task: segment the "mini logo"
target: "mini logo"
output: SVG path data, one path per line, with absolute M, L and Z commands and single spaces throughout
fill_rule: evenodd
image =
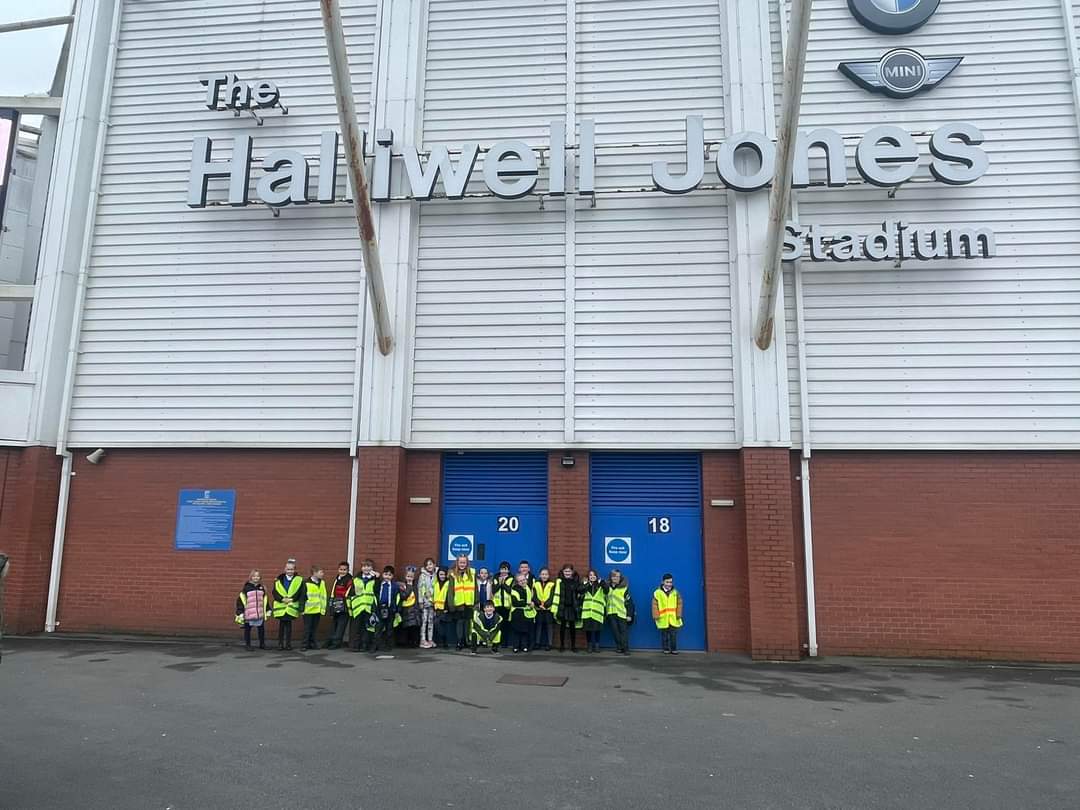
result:
M 838 64 L 838 70 L 858 85 L 869 91 L 881 93 L 899 99 L 911 97 L 925 89 L 932 88 L 948 77 L 964 58 L 955 56 L 926 58 L 916 51 L 908 49 L 896 49 L 886 53 L 879 61 L 867 60 L 845 62 Z
M 907 34 L 925 24 L 938 8 L 940 0 L 847 0 L 850 10 L 854 17 L 864 26 L 876 32 L 889 35 Z

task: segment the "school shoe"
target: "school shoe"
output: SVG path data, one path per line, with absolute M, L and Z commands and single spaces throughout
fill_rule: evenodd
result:
M 550 646 L 545 645 L 543 649 L 544 649 L 545 652 L 549 652 L 552 651 L 552 647 Z

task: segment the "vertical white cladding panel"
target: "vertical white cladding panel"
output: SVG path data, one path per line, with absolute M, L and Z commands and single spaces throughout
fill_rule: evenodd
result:
M 535 198 L 515 201 L 471 199 L 421 203 L 417 273 L 410 441 L 416 445 L 521 445 L 559 443 L 563 435 L 565 221 L 562 203 L 547 202 L 543 211 Z M 499 139 L 519 139 L 536 146 L 548 143 L 550 121 L 564 119 L 566 110 L 566 3 L 562 0 L 515 3 L 505 0 L 429 0 L 422 124 L 425 149 L 442 143 L 453 151 L 469 141 L 485 147 Z M 539 189 L 547 188 L 547 169 L 541 171 Z M 480 157 L 475 177 L 479 178 L 484 158 Z M 469 191 L 484 189 L 476 180 Z
M 862 263 L 805 266 L 804 280 L 810 405 L 815 446 L 846 447 L 1060 447 L 1080 444 L 1080 278 L 1075 267 L 1080 238 L 1080 153 L 1060 0 L 1029 0 L 1023 4 L 949 0 L 925 26 L 899 40 L 866 31 L 850 15 L 845 0 L 818 0 L 814 6 L 801 126 L 831 126 L 855 137 L 876 123 L 893 123 L 922 134 L 950 121 L 971 121 L 984 131 L 991 170 L 974 185 L 953 188 L 934 183 L 911 183 L 889 199 L 885 190 L 865 186 L 799 192 L 799 219 L 836 229 L 866 231 L 886 218 L 928 225 L 990 226 L 997 232 L 998 258 L 978 261 L 905 262 L 902 269 Z M 936 89 L 903 102 L 867 93 L 836 72 L 839 60 L 874 59 L 899 43 L 930 56 L 961 55 L 965 62 Z M 928 179 L 926 135 L 917 138 L 924 154 L 917 178 Z
M 785 345 L 788 373 L 788 395 L 790 414 L 790 434 L 793 446 L 802 446 L 802 420 L 798 366 L 798 355 L 795 290 L 793 271 L 785 265 L 783 275 L 784 291 Z M 786 31 L 780 17 L 780 0 L 769 0 L 770 43 L 772 50 L 772 75 L 774 92 L 775 116 L 778 121 L 782 100 L 783 78 L 783 55 L 786 42 Z M 786 13 L 790 11 L 790 0 L 784 0 Z M 797 194 L 793 209 L 798 212 Z
M 266 207 L 187 209 L 185 202 L 193 135 L 213 138 L 215 159 L 227 159 L 234 136 L 252 134 L 256 168 L 263 155 L 275 148 L 297 148 L 310 158 L 314 188 L 320 131 L 338 128 L 319 5 L 305 0 L 168 0 L 126 0 L 124 7 L 71 417 L 72 445 L 209 444 L 336 446 L 349 444 L 358 298 L 362 280 L 359 240 L 348 205 L 288 207 L 275 219 Z M 291 115 L 269 110 L 260 128 L 251 117 L 207 110 L 199 76 L 218 71 L 236 72 L 242 79 L 277 81 Z M 373 61 L 376 0 L 344 0 L 342 8 L 359 114 L 366 119 Z M 226 181 L 211 181 L 210 200 L 223 200 Z
M 576 213 L 575 429 L 578 441 L 595 444 L 674 445 L 701 446 L 731 444 L 736 440 L 725 192 L 700 190 L 682 197 L 629 191 L 651 187 L 651 161 L 669 160 L 676 175 L 686 160 L 681 149 L 655 145 L 683 141 L 686 115 L 703 115 L 707 140 L 724 138 L 720 8 L 716 0 L 577 0 L 577 119 L 594 118 L 597 132 L 597 188 L 622 188 L 629 193 L 599 195 L 596 208 L 579 203 Z M 706 185 L 718 183 L 710 160 L 706 167 Z
M 27 278 L 26 251 L 30 234 L 31 205 L 35 183 L 37 160 L 30 151 L 24 152 L 20 148 L 13 156 L 0 231 L 0 283 L 34 284 L 32 270 Z M 21 370 L 23 367 L 31 303 L 23 301 L 0 301 L 0 370 Z

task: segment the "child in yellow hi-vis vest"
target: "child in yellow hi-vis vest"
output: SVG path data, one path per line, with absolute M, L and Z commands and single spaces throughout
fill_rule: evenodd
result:
M 683 600 L 678 591 L 674 588 L 673 577 L 669 572 L 662 575 L 661 586 L 654 591 L 652 603 L 652 615 L 657 627 L 660 631 L 663 653 L 675 655 L 677 651 L 677 633 L 683 622 Z
M 578 627 L 585 630 L 587 653 L 600 652 L 599 639 L 605 623 L 607 600 L 607 584 L 599 578 L 598 574 L 594 569 L 590 569 L 581 587 L 579 594 L 580 605 Z
M 473 655 L 477 654 L 479 646 L 487 647 L 491 653 L 498 653 L 501 641 L 502 621 L 492 601 L 488 601 L 483 604 L 482 609 L 475 612 L 471 628 L 471 650 Z
M 292 650 L 292 625 L 294 620 L 300 618 L 306 594 L 303 578 L 297 574 L 297 561 L 291 558 L 286 563 L 284 572 L 277 577 L 274 583 L 272 615 L 279 622 L 278 639 L 278 650 Z
M 304 650 L 318 649 L 317 632 L 321 617 L 326 613 L 328 600 L 323 568 L 316 566 L 312 566 L 309 580 L 304 583 L 306 589 L 303 613 L 305 632 Z

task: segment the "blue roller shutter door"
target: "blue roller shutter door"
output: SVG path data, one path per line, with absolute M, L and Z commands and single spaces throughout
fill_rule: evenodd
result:
M 502 453 L 467 452 L 443 454 L 442 560 L 449 563 L 460 552 L 470 553 L 475 568 L 487 567 L 494 572 L 501 560 L 509 560 L 515 571 L 520 560 L 529 560 L 535 571 L 547 563 L 547 455 L 543 453 Z
M 659 648 L 659 634 L 651 618 L 651 597 L 664 572 L 672 573 L 684 601 L 684 627 L 679 636 L 682 649 L 706 649 L 702 533 L 701 466 L 699 454 L 637 453 L 593 453 L 590 460 L 591 565 L 604 577 L 617 566 L 628 579 L 639 617 L 631 631 L 631 647 Z

